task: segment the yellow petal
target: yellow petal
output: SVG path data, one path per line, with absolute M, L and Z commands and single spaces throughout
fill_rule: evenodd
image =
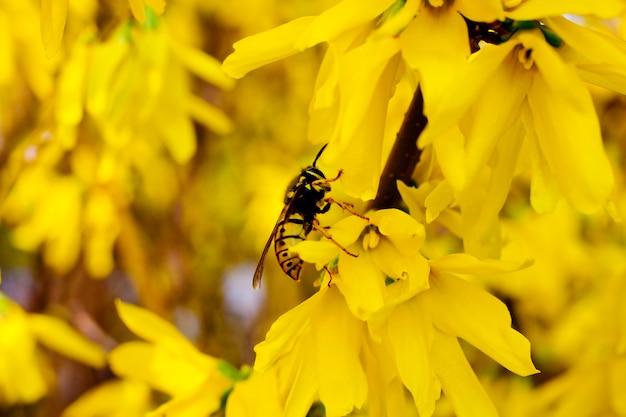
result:
M 166 1 L 164 0 L 145 0 L 146 4 L 159 15 L 162 15 L 164 11 L 166 5 Z
M 325 161 L 337 168 L 342 168 L 344 172 L 341 179 L 342 188 L 348 195 L 364 200 L 373 199 L 376 193 L 381 170 L 381 154 L 389 99 L 397 80 L 396 74 L 400 63 L 397 40 L 369 41 L 347 52 L 343 57 L 339 83 L 341 97 L 345 97 L 340 104 L 341 124 L 337 126 L 335 136 L 331 139 L 332 145 L 325 152 Z
M 566 14 L 583 15 L 594 15 L 604 19 L 616 17 L 622 13 L 624 9 L 624 3 L 619 0 L 606 0 L 599 2 L 592 0 L 553 0 L 549 1 L 539 0 L 525 0 L 516 7 L 506 12 L 506 17 L 515 20 L 531 20 L 554 16 L 558 16 Z
M 48 378 L 53 372 L 48 363 L 40 358 L 35 339 L 29 327 L 28 315 L 14 302 L 0 292 L 0 311 L 2 315 L 0 329 L 0 376 L 0 394 L 3 406 L 35 402 L 43 397 L 48 391 L 49 382 Z
M 344 299 L 338 291 L 332 288 L 323 292 L 324 297 L 319 306 L 311 326 L 312 336 L 315 347 L 315 356 L 317 373 L 319 384 L 319 396 L 326 409 L 327 415 L 347 415 L 355 408 L 362 408 L 366 398 L 367 391 L 366 376 L 360 361 L 360 354 L 363 334 L 366 330 L 365 324 L 356 319 L 349 311 Z M 326 315 L 334 320 L 325 320 Z
M 433 371 L 431 367 L 430 354 L 433 337 L 432 322 L 427 310 L 422 307 L 419 297 L 396 306 L 387 323 L 390 348 L 392 350 L 396 368 L 401 380 L 411 393 L 420 415 L 431 416 L 434 410 L 436 400 L 440 395 L 434 382 Z
M 260 33 L 243 39 L 237 42 L 233 46 L 235 51 L 224 60 L 223 67 L 225 73 L 231 77 L 236 78 L 241 78 L 250 71 L 260 67 L 287 57 L 300 51 L 295 45 L 295 39 L 314 21 L 315 17 L 302 17 L 265 32 Z
M 444 179 L 437 184 L 427 196 L 424 200 L 425 214 L 425 221 L 430 223 L 439 217 L 440 213 L 447 208 L 451 207 L 455 200 L 454 192 L 448 180 Z
M 555 17 L 545 20 L 546 25 L 561 37 L 565 43 L 562 47 L 560 52 L 564 59 L 574 64 L 580 77 L 585 81 L 617 92 L 621 94 L 626 94 L 626 42 L 622 39 L 574 23 L 563 17 Z
M 424 147 L 432 142 L 457 123 L 460 119 L 473 105 L 476 99 L 482 94 L 495 72 L 500 71 L 502 65 L 515 46 L 515 42 L 506 42 L 499 45 L 488 44 L 483 46 L 480 51 L 472 55 L 468 61 L 469 65 L 460 73 L 458 77 L 450 82 L 447 89 L 441 92 L 441 96 L 434 98 L 425 108 L 425 114 L 429 121 L 424 131 L 418 140 L 419 147 Z
M 278 383 L 275 370 L 271 369 L 263 373 L 255 372 L 246 380 L 235 384 L 232 392 L 229 396 L 226 405 L 226 415 L 230 417 L 283 416 L 278 389 Z
M 406 278 L 408 275 L 408 269 L 404 258 L 392 244 L 387 240 L 383 239 L 374 250 L 370 251 L 371 256 L 374 263 L 387 277 L 394 278 Z
M 448 89 L 451 83 L 460 78 L 467 66 L 467 58 L 470 54 L 467 26 L 462 16 L 452 8 L 448 10 L 435 12 L 425 7 L 400 35 L 400 45 L 404 59 L 410 67 L 418 71 L 420 76 L 420 84 L 424 97 L 424 107 L 426 116 L 428 116 L 430 104 L 441 99 L 442 93 Z
M 562 192 L 575 209 L 584 213 L 592 213 L 607 204 L 613 191 L 613 176 L 611 167 L 603 147 L 599 123 L 589 91 L 570 67 L 565 66 L 553 49 L 538 34 L 521 34 L 520 39 L 531 50 L 540 74 L 534 77 L 528 97 L 533 122 L 541 149 L 549 165 L 557 179 Z M 563 119 L 569 122 L 562 123 Z
M 178 42 L 172 42 L 172 49 L 180 61 L 187 69 L 207 82 L 216 86 L 222 89 L 229 89 L 234 86 L 235 81 L 224 73 L 220 62 L 216 59 L 200 50 Z
M 408 214 L 398 209 L 383 209 L 375 212 L 370 218 L 371 223 L 376 225 L 381 234 L 390 238 L 399 238 L 403 237 L 412 238 L 423 238 L 425 234 L 424 226 L 420 224 Z
M 421 294 L 428 306 L 436 326 L 445 333 L 462 338 L 482 351 L 513 372 L 523 376 L 531 375 L 538 372 L 533 365 L 530 356 L 530 344 L 524 336 L 511 328 L 511 317 L 505 305 L 498 299 L 472 284 L 457 277 L 444 273 L 438 273 L 431 280 L 431 289 Z
M 87 70 L 87 49 L 85 44 L 76 44 L 73 49 L 71 55 L 64 65 L 63 70 L 59 77 L 57 101 L 55 108 L 55 115 L 58 122 L 64 124 L 75 126 L 82 120 L 83 114 L 85 94 L 85 82 Z
M 504 20 L 503 2 L 499 0 L 483 0 L 479 1 L 471 0 L 459 0 L 455 4 L 461 14 L 471 20 L 478 22 L 492 22 L 496 20 Z
M 200 364 L 196 357 L 199 353 L 188 357 L 184 351 L 164 348 L 160 345 L 153 345 L 149 343 L 137 341 L 124 343 L 115 348 L 110 354 L 109 362 L 112 369 L 116 375 L 138 381 L 144 382 L 155 389 L 165 392 L 173 396 L 187 395 L 197 390 L 211 374 L 218 374 L 217 368 L 210 361 Z
M 161 318 L 154 313 L 146 309 L 126 303 L 118 299 L 115 302 L 119 316 L 127 327 L 138 336 L 148 341 L 159 344 L 172 351 L 180 351 L 192 360 L 200 354 L 193 345 L 170 323 Z M 208 360 L 209 356 L 201 355 Z
M 146 414 L 146 417 L 163 417 L 161 416 L 176 417 L 210 416 L 220 408 L 221 400 L 222 396 L 227 392 L 228 386 L 213 383 L 215 382 L 210 380 L 196 391 L 187 395 L 179 396 L 165 403 L 153 411 Z
M 464 229 L 463 235 L 464 247 L 467 253 L 482 258 L 499 258 L 501 246 L 501 232 L 499 224 L 499 214 L 509 194 L 525 132 L 522 124 L 518 122 L 510 129 L 505 130 L 496 146 L 496 158 L 490 173 L 489 181 L 486 186 L 482 183 L 467 187 L 459 197 Z M 478 198 L 483 193 L 486 198 Z
M 120 417 L 124 416 L 131 417 L 139 417 L 144 415 L 149 409 L 151 405 L 151 392 L 149 387 L 142 383 L 124 380 L 105 382 L 84 394 L 66 408 L 61 415 L 61 417 L 94 417 L 103 416 Z M 115 401 L 110 400 L 115 397 Z
M 182 112 L 178 114 L 174 113 L 170 114 L 168 120 L 164 120 L 161 129 L 162 139 L 175 161 L 181 165 L 187 163 L 195 154 L 197 148 L 195 130 L 192 121 Z
M 371 314 L 381 309 L 384 305 L 384 299 L 386 292 L 384 275 L 373 263 L 368 251 L 363 251 L 358 258 L 354 258 L 341 252 L 338 266 L 339 270 L 339 276 L 333 279 L 333 283 L 335 283 L 343 294 L 350 309 L 355 316 L 364 320 Z
M 313 20 L 310 26 L 304 29 L 298 39 L 297 45 L 298 49 L 303 50 L 313 46 L 318 43 L 331 40 L 342 33 L 347 31 L 364 23 L 371 21 L 378 16 L 396 0 L 371 0 L 367 2 L 363 2 L 359 0 L 342 0 L 337 4 L 324 12 Z
M 41 0 L 41 33 L 43 45 L 48 59 L 54 57 L 58 52 L 61 46 L 68 8 L 68 0 Z
M 281 316 L 272 325 L 266 336 L 265 340 L 255 346 L 256 358 L 254 368 L 256 371 L 263 372 L 273 366 L 277 360 L 287 352 L 292 351 L 301 334 L 307 331 L 310 327 L 310 322 L 314 308 L 318 302 L 320 294 L 319 292 L 314 295 L 305 301 Z
M 316 376 L 317 371 L 315 367 L 315 362 L 311 360 L 302 360 L 302 358 L 311 358 L 315 355 L 314 351 L 315 347 L 309 334 L 307 338 L 302 341 L 290 355 L 290 363 L 288 369 L 291 373 L 290 377 L 287 381 L 293 381 L 291 386 L 287 387 L 288 391 L 288 395 L 285 402 L 283 416 L 305 416 L 313 403 L 317 398 L 318 382 Z M 285 378 L 281 374 L 281 379 Z
M 325 265 L 338 256 L 340 249 L 333 242 L 324 240 L 320 241 L 305 240 L 290 248 L 290 252 L 296 253 L 304 262 L 311 263 L 318 265 Z
M 471 112 L 471 125 L 466 135 L 467 139 L 466 148 L 468 182 L 473 183 L 491 158 L 496 147 L 503 135 L 508 134 L 512 125 L 519 121 L 519 114 L 533 79 L 514 59 L 508 59 L 495 71 L 491 75 L 489 83 L 474 103 L 476 110 Z M 507 94 L 502 94 L 502 91 L 507 91 Z M 504 158 L 511 158 L 507 154 Z
M 432 270 L 437 272 L 462 274 L 481 275 L 497 274 L 515 271 L 529 266 L 528 260 L 525 262 L 507 261 L 492 259 L 479 259 L 467 254 L 457 253 L 440 257 L 429 261 Z
M 626 357 L 618 357 L 607 363 L 609 375 L 609 390 L 610 396 L 609 396 L 611 404 L 617 415 L 626 415 L 626 397 L 622 394 L 622 390 L 626 383 Z
M 450 400 L 455 412 L 458 417 L 498 417 L 498 412 L 475 375 L 455 337 L 436 330 L 432 350 L 432 364 L 446 397 Z
M 197 121 L 201 123 L 219 135 L 224 135 L 233 131 L 233 124 L 226 114 L 216 107 L 211 105 L 201 98 L 195 96 L 191 96 L 188 101 L 188 105 L 189 115 Z
M 39 314 L 31 314 L 29 317 L 29 325 L 39 341 L 47 347 L 72 359 L 92 367 L 99 368 L 104 368 L 106 361 L 106 353 L 103 348 L 94 342 L 88 339 L 65 322 L 55 317 Z
M 129 2 L 129 6 L 133 15 L 139 22 L 144 23 L 146 20 L 146 15 L 144 1 L 142 0 L 128 0 Z

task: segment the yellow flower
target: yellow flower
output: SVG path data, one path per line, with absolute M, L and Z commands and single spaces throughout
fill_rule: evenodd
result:
M 0 403 L 4 406 L 34 402 L 46 395 L 54 377 L 51 367 L 43 353 L 39 348 L 39 344 L 70 358 L 92 367 L 99 368 L 104 367 L 106 354 L 102 348 L 86 338 L 66 323 L 54 317 L 41 314 L 27 314 L 14 302 L 0 292 Z
M 415 74 L 407 72 L 403 62 L 419 72 L 419 80 L 429 100 L 437 95 L 460 68 L 469 53 L 469 44 L 466 25 L 459 11 L 469 17 L 490 22 L 505 15 L 500 2 L 489 0 L 478 2 L 459 2 L 458 8 L 451 3 L 435 2 L 427 4 L 417 1 L 400 2 L 380 1 L 357 2 L 344 0 L 318 16 L 300 18 L 271 30 L 244 39 L 234 44 L 235 52 L 224 61 L 224 69 L 231 76 L 239 78 L 251 70 L 288 56 L 322 42 L 328 42 L 329 46 L 320 69 L 310 107 L 309 138 L 316 143 L 330 142 L 322 162 L 335 169 L 343 168 L 342 185 L 347 195 L 365 200 L 374 198 L 385 157 L 396 131 L 387 125 L 397 127 L 398 115 L 405 113 L 401 106 L 390 105 L 390 101 L 406 101 L 407 95 L 400 93 L 407 89 L 415 90 Z M 394 91 L 399 81 L 402 85 L 395 98 Z M 450 71 L 444 77 L 441 71 Z
M 378 210 L 369 217 L 369 221 L 356 216 L 350 216 L 338 222 L 329 229 L 330 235 L 347 250 L 359 256 L 353 257 L 328 240 L 314 241 L 303 241 L 292 248 L 304 261 L 324 265 L 338 257 L 337 262 L 330 267 L 338 272 L 332 276 L 332 283 L 336 285 L 344 296 L 353 314 L 363 320 L 386 305 L 401 302 L 428 288 L 428 264 L 419 252 L 424 239 L 424 228 L 409 215 L 397 209 Z M 386 279 L 394 281 L 394 285 L 386 285 Z M 364 232 L 363 242 L 356 242 Z
M 272 326 L 264 341 L 255 347 L 257 358 L 255 362 L 255 370 L 260 373 L 275 372 L 279 377 L 278 392 L 282 402 L 283 416 L 305 416 L 314 401 L 319 400 L 324 403 L 327 415 L 338 416 L 349 414 L 355 407 L 359 409 L 364 406 L 367 395 L 366 372 L 359 356 L 367 330 L 365 323 L 359 320 L 350 313 L 342 296 L 336 289 L 323 286 L 321 290 L 310 298 L 279 318 Z
M 398 396 L 404 386 L 410 391 L 420 416 L 431 417 L 441 389 L 451 401 L 458 415 L 482 417 L 497 415 L 494 407 L 469 365 L 456 339 L 462 338 L 514 372 L 524 376 L 537 372 L 530 359 L 530 344 L 521 334 L 511 328 L 511 318 L 504 304 L 483 290 L 459 277 L 458 274 L 479 275 L 506 272 L 520 268 L 520 263 L 476 259 L 468 255 L 457 254 L 430 261 L 430 287 L 406 299 L 385 305 L 363 320 L 354 314 L 339 285 L 322 286 L 319 292 L 278 319 L 267 334 L 266 340 L 256 347 L 257 357 L 254 370 L 262 373 L 273 372 L 283 376 L 279 379 L 279 397 L 283 398 L 284 416 L 304 415 L 313 402 L 319 400 L 324 404 L 327 415 L 346 415 L 354 409 L 370 408 L 377 411 L 389 406 L 387 401 Z M 333 282 L 343 279 L 340 259 L 339 276 L 333 275 Z M 406 403 L 399 415 L 405 415 L 411 407 Z M 390 291 L 398 282 L 388 284 Z M 386 277 L 380 276 L 383 286 Z
M 609 205 L 613 190 L 613 174 L 603 147 L 599 125 L 592 100 L 583 80 L 622 91 L 626 82 L 626 45 L 621 41 L 582 28 L 562 18 L 544 19 L 551 29 L 567 43 L 556 49 L 546 41 L 544 33 L 538 29 L 520 32 L 508 41 L 499 45 L 488 44 L 472 56 L 465 71 L 425 110 L 430 123 L 419 140 L 420 146 L 432 144 L 446 181 L 454 192 L 447 196 L 448 204 L 457 201 L 463 216 L 465 248 L 477 256 L 497 256 L 499 252 L 499 233 L 497 217 L 509 191 L 511 181 L 517 174 L 518 161 L 528 158 L 531 171 L 531 203 L 538 212 L 551 211 L 562 194 L 577 211 L 590 213 Z
M 221 406 L 222 397 L 231 390 L 235 379 L 245 379 L 245 375 L 241 376 L 233 367 L 225 362 L 200 352 L 172 325 L 151 312 L 117 300 L 116 306 L 123 321 L 135 334 L 147 341 L 124 342 L 110 353 L 110 367 L 117 375 L 130 380 L 142 382 L 157 390 L 167 393 L 172 398 L 148 415 L 160 416 L 208 415 L 218 410 Z

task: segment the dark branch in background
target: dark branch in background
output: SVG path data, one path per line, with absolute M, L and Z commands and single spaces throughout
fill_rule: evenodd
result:
M 396 185 L 396 181 L 400 180 L 406 183 L 410 181 L 414 170 L 421 156 L 421 152 L 417 147 L 417 140 L 427 124 L 427 119 L 424 113 L 424 101 L 420 85 L 418 87 L 407 111 L 403 122 L 380 179 L 377 196 L 370 205 L 370 209 L 400 208 L 401 198 Z

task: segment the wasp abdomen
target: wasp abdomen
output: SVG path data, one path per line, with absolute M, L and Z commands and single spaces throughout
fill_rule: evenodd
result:
M 275 253 L 282 270 L 290 277 L 295 280 L 299 281 L 303 263 L 296 253 L 291 252 L 288 250 L 298 243 L 306 239 L 310 228 L 303 216 L 299 213 L 292 213 L 288 218 L 282 219 L 279 223 L 275 239 Z

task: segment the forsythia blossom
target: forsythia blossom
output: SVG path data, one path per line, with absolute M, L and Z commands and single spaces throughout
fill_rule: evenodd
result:
M 371 213 L 369 222 L 357 216 L 347 217 L 328 230 L 348 250 L 360 252 L 355 259 L 329 241 L 304 241 L 294 248 L 302 259 L 323 264 L 338 255 L 331 268 L 332 282 L 330 286 L 323 285 L 318 293 L 279 319 L 273 326 L 264 342 L 257 346 L 256 370 L 260 372 L 277 372 L 283 382 L 279 389 L 285 401 L 283 415 L 303 415 L 316 399 L 323 402 L 328 416 L 343 416 L 355 409 L 368 408 L 372 415 L 390 415 L 391 399 L 400 397 L 404 386 L 411 392 L 414 404 L 421 416 L 431 416 L 442 389 L 460 415 L 495 416 L 497 412 L 468 365 L 456 338 L 463 338 L 520 376 L 537 372 L 530 359 L 530 345 L 522 335 L 510 328 L 511 320 L 506 307 L 497 299 L 459 276 L 501 273 L 521 268 L 522 264 L 492 260 L 478 260 L 468 255 L 455 254 L 428 261 L 418 253 L 424 237 L 423 227 L 407 214 L 393 208 Z M 407 415 L 410 409 L 396 405 L 399 415 Z
M 51 366 L 39 345 L 43 346 L 86 365 L 96 368 L 104 368 L 107 355 L 100 346 L 87 339 L 66 323 L 58 318 L 42 314 L 29 314 L 0 291 L 0 406 L 6 407 L 26 403 L 33 403 L 45 396 L 54 381 Z

